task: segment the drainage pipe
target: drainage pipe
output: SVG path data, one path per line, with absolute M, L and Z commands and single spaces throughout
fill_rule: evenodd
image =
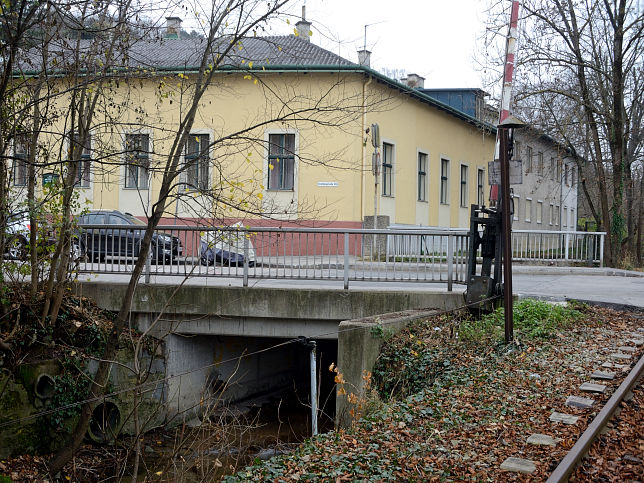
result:
M 312 436 L 316 436 L 318 434 L 317 405 L 317 374 L 316 351 L 316 343 L 313 339 L 309 341 L 310 353 L 310 365 L 311 405 L 312 427 Z

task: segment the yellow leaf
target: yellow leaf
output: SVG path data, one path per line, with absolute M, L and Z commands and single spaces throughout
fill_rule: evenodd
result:
M 297 29 L 294 28 L 293 30 L 294 34 L 296 37 L 299 36 L 299 31 L 298 33 Z
M 256 79 L 254 79 L 254 84 L 257 84 L 258 82 L 258 80 Z
M 262 200 L 263 198 L 263 192 L 262 194 L 261 192 L 257 194 L 258 199 Z
M 289 26 L 290 25 L 290 21 L 287 17 L 286 22 Z
M 248 66 L 251 70 L 253 66 L 253 62 L 252 61 L 248 63 Z

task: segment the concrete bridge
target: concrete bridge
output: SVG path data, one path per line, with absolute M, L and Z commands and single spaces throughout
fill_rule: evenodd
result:
M 302 336 L 316 340 L 318 345 L 319 368 L 324 368 L 340 359 L 347 361 L 363 358 L 361 341 L 356 341 L 355 333 L 343 338 L 338 329 L 341 322 L 389 313 L 414 310 L 453 309 L 463 304 L 462 293 L 419 290 L 394 291 L 367 289 L 292 288 L 209 286 L 191 284 L 179 287 L 168 284 L 139 284 L 132 306 L 132 326 L 164 340 L 167 377 L 165 404 L 168 416 L 192 415 L 202 402 L 204 394 L 215 394 L 221 386 L 226 388 L 223 398 L 229 401 L 252 401 L 282 388 L 300 384 L 303 388 L 307 388 L 309 373 L 308 349 L 301 344 L 291 343 L 272 349 L 276 344 Z M 83 281 L 78 284 L 78 294 L 94 299 L 103 309 L 118 311 L 128 283 L 120 282 Z M 322 391 L 331 396 L 334 387 L 332 374 L 320 369 Z M 300 397 L 307 401 L 307 392 Z

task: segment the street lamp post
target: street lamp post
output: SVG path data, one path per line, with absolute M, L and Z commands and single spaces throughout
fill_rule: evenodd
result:
M 503 276 L 505 343 L 510 344 L 513 340 L 513 312 L 512 289 L 512 259 L 510 205 L 510 168 L 509 164 L 512 147 L 512 138 L 514 129 L 520 128 L 525 125 L 514 116 L 510 116 L 498 125 L 499 145 L 499 157 L 501 176 L 501 194 L 503 261 Z

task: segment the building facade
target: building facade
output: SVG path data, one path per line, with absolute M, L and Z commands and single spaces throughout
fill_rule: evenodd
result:
M 486 169 L 494 150 L 495 128 L 472 115 L 435 100 L 431 96 L 370 69 L 366 55 L 358 65 L 310 43 L 308 35 L 280 37 L 249 38 L 243 41 L 230 59 L 219 70 L 203 95 L 182 159 L 165 220 L 227 223 L 243 220 L 246 225 L 295 223 L 303 225 L 361 227 L 366 217 L 387 216 L 389 223 L 447 227 L 468 227 L 470 203 L 482 203 L 488 189 Z M 71 166 L 63 162 L 76 136 L 66 115 L 52 121 L 52 128 L 40 136 L 36 165 L 37 179 L 63 179 L 71 168 L 76 172 L 75 191 L 82 209 L 117 209 L 144 218 L 158 198 L 160 183 L 176 130 L 189 106 L 183 99 L 193 86 L 199 54 L 199 39 L 171 38 L 140 42 L 128 51 L 129 69 L 110 81 L 97 122 L 91 127 L 80 156 Z M 15 204 L 25 199 L 26 179 L 23 144 L 16 143 L 11 170 Z M 70 100 L 61 88 L 62 94 L 52 102 L 61 113 Z M 373 123 L 379 126 L 380 140 L 373 148 Z M 374 177 L 374 158 L 379 170 Z M 64 85 L 65 77 L 54 81 Z M 58 68 L 66 64 L 62 57 Z

